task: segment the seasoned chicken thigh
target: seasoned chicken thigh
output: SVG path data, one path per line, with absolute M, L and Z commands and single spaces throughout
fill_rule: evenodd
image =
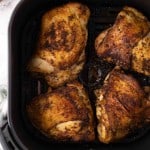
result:
M 105 30 L 100 33 L 95 40 L 95 49 L 97 50 L 103 41 L 105 37 L 111 28 L 109 28 Z
M 113 26 L 107 30 L 99 34 L 95 41 L 95 47 L 97 55 L 103 59 L 107 61 L 115 64 L 124 68 L 125 69 L 129 69 L 130 67 L 131 60 L 132 50 L 141 39 L 150 32 L 150 23 L 146 17 L 135 9 L 130 7 L 124 7 L 122 11 L 119 13 Z
M 147 114 L 149 119 L 150 117 L 150 106 L 148 109 L 146 102 L 147 101 L 144 92 L 135 78 L 134 78 L 130 75 L 126 75 L 121 71 L 117 69 L 114 69 L 113 71 L 109 73 L 104 82 L 104 84 L 101 89 L 99 89 L 95 90 L 96 98 L 97 98 L 96 103 L 96 112 L 98 123 L 97 129 L 98 133 L 98 137 L 101 142 L 106 143 L 114 142 L 123 138 L 136 129 L 142 126 L 147 117 L 143 114 Z M 145 111 L 146 106 L 147 107 L 147 111 Z
M 150 32 L 149 34 L 139 41 L 137 45 L 133 48 L 132 53 L 132 61 L 131 65 L 132 64 L 131 68 L 135 71 L 141 73 L 145 75 L 150 76 Z
M 83 51 L 80 57 L 79 58 L 79 59 L 75 64 L 70 67 L 69 67 L 64 70 L 60 70 L 56 72 L 52 73 L 49 75 L 50 74 L 45 75 L 45 80 L 46 78 L 47 83 L 53 87 L 57 87 L 64 84 L 64 83 L 69 82 L 72 80 L 77 78 L 78 76 L 78 74 L 82 69 L 84 65 L 85 61 L 85 52 Z
M 50 85 L 55 87 L 60 86 L 67 82 L 76 78 L 82 68 L 85 61 L 85 59 L 80 60 L 82 59 L 80 57 L 85 58 L 85 48 L 87 40 L 88 33 L 86 27 L 90 15 L 90 11 L 89 10 L 86 6 L 79 3 L 69 3 L 67 4 L 53 9 L 45 13 L 42 18 L 41 25 L 41 29 L 37 46 L 35 53 L 30 61 L 28 65 L 28 70 L 32 72 L 41 73 L 46 79 Z M 63 72 L 63 76 L 61 73 L 62 79 L 62 81 L 53 80 L 53 76 L 57 78 L 58 74 L 58 72 Z M 68 76 L 68 71 L 70 75 L 73 71 L 74 76 Z M 72 72 L 69 72 L 69 68 L 70 70 Z M 74 68 L 75 69 L 70 69 L 70 68 Z M 52 85 L 51 83 L 52 80 Z
M 81 84 L 76 81 L 72 82 L 74 83 L 69 83 L 65 86 L 60 87 L 52 91 L 34 98 L 27 106 L 27 111 L 29 118 L 33 125 L 37 128 L 44 134 L 50 138 L 57 140 L 63 141 L 67 141 L 67 140 L 76 142 L 77 141 L 92 141 L 95 139 L 94 128 L 93 112 L 91 106 L 88 96 L 85 90 Z

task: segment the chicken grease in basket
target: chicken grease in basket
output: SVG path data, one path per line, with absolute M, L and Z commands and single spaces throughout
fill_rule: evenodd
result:
M 150 75 L 150 38 L 149 34 L 150 30 L 150 23 L 148 19 L 141 13 L 135 9 L 127 6 L 123 8 L 123 9 L 118 15 L 115 22 L 113 26 L 99 34 L 95 41 L 95 47 L 97 55 L 101 58 L 111 63 L 113 63 L 125 69 L 132 69 L 138 72 L 138 73 L 142 73 L 145 75 Z
M 73 3 L 69 3 L 64 5 L 53 9 L 48 11 L 42 16 L 41 23 L 41 27 L 37 45 L 35 52 L 28 65 L 28 71 L 35 73 L 41 74 L 46 80 L 48 84 L 52 87 L 57 87 L 61 86 L 70 81 L 76 79 L 79 73 L 82 69 L 85 62 L 85 47 L 87 42 L 88 34 L 86 27 L 90 15 L 90 11 L 87 6 L 83 5 L 79 3 Z

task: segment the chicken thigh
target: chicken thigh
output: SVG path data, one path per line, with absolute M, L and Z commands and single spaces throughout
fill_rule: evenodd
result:
M 39 39 L 37 44 L 37 48 L 33 56 L 28 65 L 28 70 L 31 72 L 39 73 L 43 75 L 47 81 L 50 86 L 58 87 L 70 81 L 75 79 L 83 67 L 85 60 L 85 48 L 87 40 L 88 34 L 86 27 L 90 15 L 90 11 L 86 6 L 79 3 L 68 3 L 68 4 L 55 8 L 45 13 L 42 18 L 41 25 L 41 30 L 39 35 Z M 56 78 L 59 77 L 60 76 L 60 71 L 62 79 L 59 78 L 59 83 Z M 74 75 L 68 77 L 67 73 Z M 53 80 L 54 76 L 55 79 Z
M 83 51 L 80 57 L 79 58 L 79 59 L 75 64 L 70 67 L 69 67 L 64 70 L 54 71 L 56 72 L 49 74 L 51 75 L 47 74 L 47 76 L 45 73 L 45 78 L 48 84 L 52 86 L 50 87 L 58 87 L 64 84 L 64 83 L 72 81 L 72 80 L 77 78 L 78 74 L 82 69 L 84 65 L 85 61 L 85 52 Z
M 95 41 L 95 47 L 97 55 L 103 59 L 107 61 L 115 64 L 124 68 L 125 69 L 129 69 L 130 67 L 131 60 L 132 54 L 132 50 L 143 37 L 147 35 L 150 30 L 150 23 L 146 17 L 141 13 L 135 9 L 130 7 L 124 7 L 122 11 L 119 13 L 113 26 L 111 27 L 107 30 L 99 34 Z
M 138 42 L 137 46 L 134 47 L 132 51 L 132 55 L 131 66 L 132 64 L 131 68 L 135 71 L 141 73 L 145 75 L 150 76 L 150 33 Z
M 98 123 L 97 129 L 98 133 L 98 137 L 101 142 L 106 143 L 114 142 L 123 138 L 136 129 L 144 125 L 144 122 L 146 119 L 144 115 L 145 114 L 149 115 L 148 118 L 150 117 L 150 106 L 148 109 L 146 102 L 147 101 L 143 90 L 140 86 L 137 80 L 130 75 L 127 75 L 123 72 L 118 69 L 115 68 L 113 71 L 108 74 L 106 78 L 102 87 L 103 88 L 97 89 L 95 90 L 96 98 L 96 112 Z M 146 107 L 148 111 L 144 112 Z
M 47 93 L 34 98 L 27 106 L 27 113 L 32 124 L 44 134 L 50 138 L 53 139 L 61 141 L 92 141 L 95 139 L 94 126 L 93 113 L 89 99 L 87 94 L 84 88 L 79 82 L 75 81 L 73 83 L 69 83 L 65 86 L 60 87 L 54 90 Z

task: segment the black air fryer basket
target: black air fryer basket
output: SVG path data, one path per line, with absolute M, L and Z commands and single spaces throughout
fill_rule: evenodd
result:
M 56 141 L 54 142 L 49 140 L 38 132 L 36 129 L 34 129 L 28 121 L 25 111 L 25 107 L 27 102 L 40 93 L 46 92 L 47 88 L 45 81 L 38 79 L 33 78 L 26 70 L 26 65 L 34 51 L 37 37 L 39 30 L 40 20 L 42 15 L 45 11 L 55 7 L 69 2 L 69 0 L 22 0 L 18 5 L 14 11 L 10 22 L 9 31 L 9 103 L 8 120 L 1 129 L 1 133 L 0 135 L 4 149 L 35 150 L 44 150 L 61 149 L 70 150 L 75 149 L 80 150 L 122 150 L 126 149 L 131 150 L 150 150 L 150 136 L 149 127 L 145 127 L 137 131 L 132 135 L 128 137 L 121 142 L 113 144 L 103 144 L 97 141 L 90 143 L 60 143 Z M 87 79 L 82 76 L 87 76 L 90 65 L 93 59 L 97 61 L 95 57 L 94 50 L 94 41 L 97 35 L 103 30 L 109 27 L 113 24 L 118 13 L 124 6 L 131 6 L 137 9 L 150 19 L 150 0 L 87 0 L 81 1 L 75 0 L 84 4 L 85 4 L 89 7 L 91 12 L 91 16 L 88 25 L 88 40 L 86 49 L 87 53 L 87 65 L 82 72 L 79 79 L 84 84 L 83 78 Z M 146 85 L 150 85 L 150 78 L 139 75 L 138 77 L 142 84 Z M 104 70 L 108 71 L 112 66 L 103 66 L 102 64 Z M 90 93 L 89 86 L 85 85 L 85 86 Z M 91 88 L 95 87 L 91 83 Z

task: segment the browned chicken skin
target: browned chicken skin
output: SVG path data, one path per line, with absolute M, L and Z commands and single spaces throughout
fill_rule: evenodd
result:
M 70 67 L 69 67 L 64 70 L 54 71 L 56 72 L 49 74 L 51 75 L 47 74 L 47 76 L 45 73 L 45 78 L 48 84 L 52 86 L 53 87 L 57 87 L 64 84 L 64 83 L 72 81 L 72 80 L 77 78 L 78 74 L 82 69 L 84 65 L 85 61 L 85 52 L 83 51 L 80 57 L 79 58 L 79 59 L 75 64 Z
M 57 140 L 68 141 L 66 140 L 75 141 L 93 141 L 95 138 L 94 130 L 93 115 L 91 105 L 86 92 L 82 85 L 76 81 L 72 82 L 74 83 L 69 83 L 65 86 L 59 88 L 45 94 L 39 96 L 33 99 L 27 107 L 27 112 L 31 122 L 32 122 L 35 127 L 39 129 L 42 133 L 51 138 Z
M 102 58 L 109 62 L 113 63 L 126 69 L 129 69 L 130 67 L 132 53 L 132 49 L 136 46 L 139 41 L 150 32 L 150 24 L 147 18 L 142 14 L 135 9 L 130 7 L 124 7 L 122 11 L 119 13 L 113 26 L 107 30 L 98 35 L 98 36 L 95 41 L 95 47 L 97 55 Z
M 150 76 L 150 33 L 148 33 L 144 38 L 139 41 L 137 45 L 133 48 L 132 53 L 132 58 L 131 63 L 132 61 L 131 66 L 132 64 L 131 68 L 135 71 L 141 73 L 145 75 Z
M 85 48 L 87 40 L 88 33 L 86 27 L 90 14 L 89 9 L 84 5 L 77 3 L 70 3 L 53 9 L 45 13 L 42 18 L 41 25 L 41 29 L 38 42 L 36 51 L 28 65 L 28 70 L 32 72 L 41 73 L 47 80 L 49 85 L 55 87 L 63 85 L 65 83 L 75 79 L 83 67 L 85 60 Z M 70 76 L 67 74 L 74 74 Z M 56 78 L 61 76 L 62 80 L 60 78 Z M 61 72 L 61 75 L 57 74 Z M 56 79 L 53 80 L 54 76 Z
M 95 92 L 97 100 L 96 103 L 96 113 L 98 121 L 97 132 L 98 130 L 98 137 L 100 141 L 104 143 L 108 143 L 116 141 L 121 139 L 128 135 L 131 132 L 137 128 L 141 127 L 148 118 L 149 121 L 150 115 L 150 105 L 149 105 L 143 90 L 142 89 L 136 79 L 129 75 L 124 74 L 123 72 L 117 69 L 114 69 L 113 71 L 109 73 L 104 82 L 104 84 L 101 89 L 97 89 Z M 144 117 L 144 114 L 148 116 Z

